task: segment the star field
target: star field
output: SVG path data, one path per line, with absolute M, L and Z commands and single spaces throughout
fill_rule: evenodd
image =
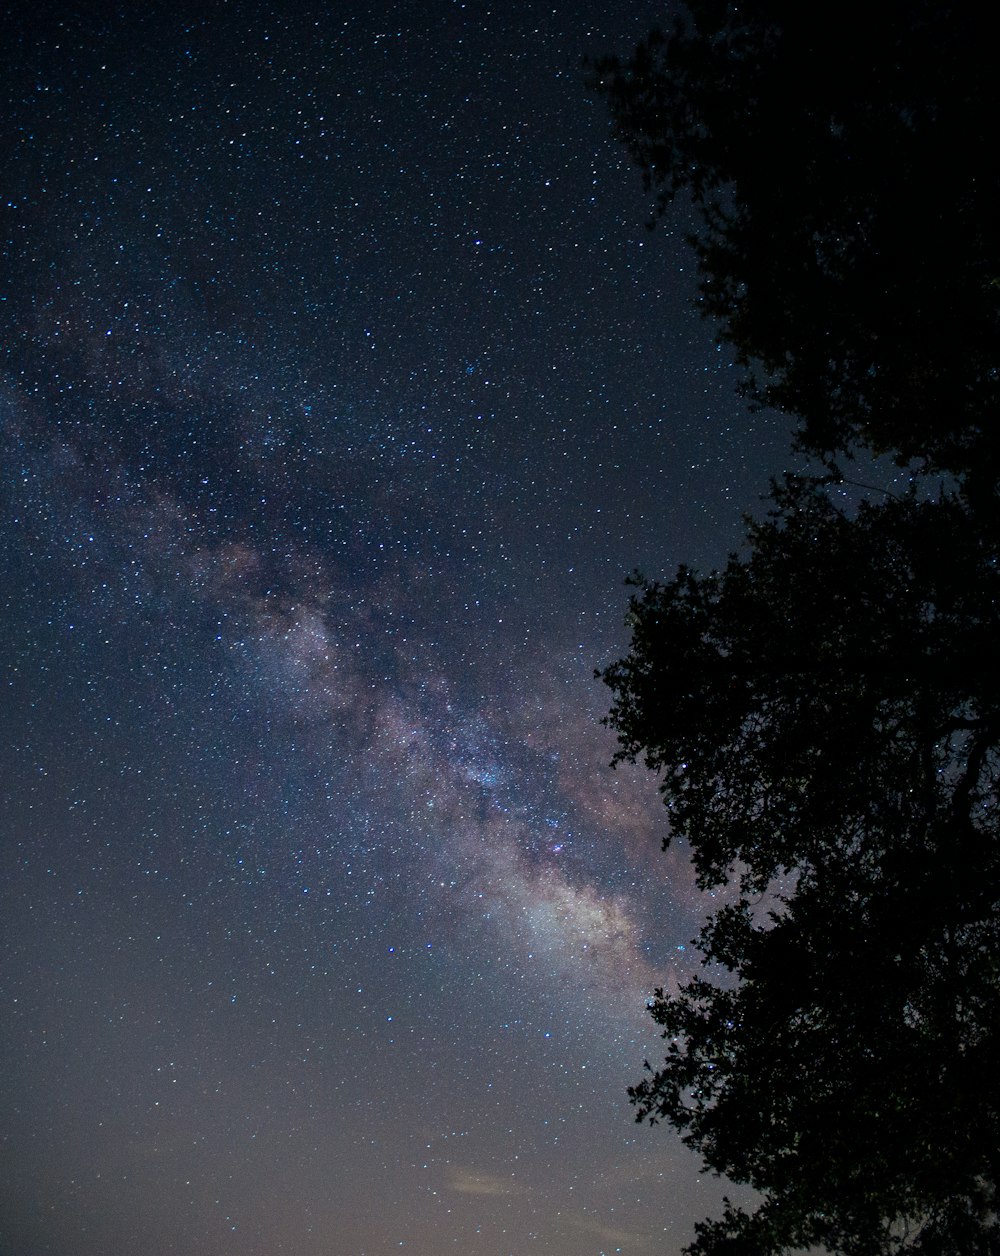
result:
M 647 234 L 642 190 L 584 84 L 583 56 L 627 49 L 662 15 L 657 8 L 525 3 L 511 11 L 470 3 L 297 6 L 12 7 L 5 18 L 0 405 L 4 733 L 0 743 L 0 1074 L 0 1253 L 142 1254 L 502 1256 L 677 1252 L 720 1192 L 668 1133 L 635 1128 L 624 1093 L 657 1043 L 643 1008 L 651 989 L 684 973 L 700 907 L 682 851 L 660 852 L 663 822 L 653 780 L 608 765 L 607 696 L 592 674 L 626 646 L 624 575 L 721 561 L 788 441 L 775 416 L 742 413 L 732 364 L 699 317 L 682 221 Z

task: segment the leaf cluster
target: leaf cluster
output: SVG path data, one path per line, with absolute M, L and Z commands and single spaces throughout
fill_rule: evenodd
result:
M 699 259 L 703 309 L 716 320 L 748 369 L 747 389 L 758 402 L 798 415 L 800 446 L 821 456 L 862 446 L 965 476 L 996 477 L 1000 301 L 1000 77 L 984 10 L 966 1 L 888 0 L 875 6 L 850 0 L 834 9 L 793 0 L 757 0 L 750 5 L 694 0 L 669 31 L 651 33 L 627 64 L 610 58 L 592 65 L 592 82 L 608 99 L 616 132 L 657 194 L 658 215 L 681 193 L 691 199 L 700 225 L 691 238 Z
M 1000 867 L 996 807 L 1000 749 L 1000 679 L 985 663 L 998 641 L 1000 586 L 997 555 L 957 495 L 921 501 L 914 495 L 846 515 L 816 481 L 790 480 L 774 489 L 772 515 L 751 527 L 751 554 L 704 578 L 683 568 L 669 584 L 640 582 L 631 602 L 632 652 L 602 673 L 615 698 L 609 720 L 620 738 L 619 760 L 642 758 L 659 776 L 673 836 L 688 840 L 702 887 L 736 884 L 736 897 L 709 919 L 698 942 L 706 961 L 733 974 L 727 982 L 698 977 L 675 994 L 658 991 L 651 1008 L 668 1044 L 667 1060 L 631 1091 L 639 1119 L 670 1120 L 711 1169 L 759 1189 L 764 1202 L 753 1214 L 730 1208 L 723 1220 L 703 1225 L 691 1253 L 782 1252 L 818 1245 L 847 1253 L 994 1251 L 1000 1239 L 994 1212 L 1000 1108 Z

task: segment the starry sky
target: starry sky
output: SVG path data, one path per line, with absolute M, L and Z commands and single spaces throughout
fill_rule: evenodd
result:
M 683 213 L 648 233 L 648 202 L 580 68 L 585 54 L 624 53 L 667 13 L 655 4 L 374 0 L 372 4 L 59 4 L 9 5 L 1 19 L 0 267 L 0 693 L 0 1256 L 273 1256 L 526 1256 L 675 1255 L 722 1193 L 668 1130 L 635 1127 L 624 1091 L 661 1048 L 643 1007 L 652 989 L 690 971 L 687 947 L 703 912 L 682 850 L 659 851 L 665 826 L 652 777 L 608 767 L 614 739 L 600 723 L 609 698 L 592 674 L 627 648 L 625 575 L 720 562 L 742 537 L 741 518 L 786 459 L 787 424 L 736 399 L 737 372 L 699 312 Z

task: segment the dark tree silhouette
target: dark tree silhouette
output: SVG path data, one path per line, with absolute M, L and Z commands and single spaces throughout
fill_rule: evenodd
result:
M 745 4 L 693 0 L 668 34 L 652 33 L 627 65 L 611 59 L 592 66 L 594 82 L 608 99 L 616 129 L 657 194 L 660 213 L 679 192 L 691 196 L 700 225 L 693 238 L 700 263 L 704 304 L 750 369 L 751 390 L 758 400 L 799 416 L 801 446 L 825 457 L 858 445 L 953 472 L 992 492 L 999 465 L 997 419 L 1000 390 L 1000 87 L 995 42 L 985 6 L 936 0 L 847 1 L 834 8 L 795 0 L 758 0 Z
M 688 841 L 702 887 L 729 886 L 727 901 L 710 916 L 699 940 L 707 971 L 677 991 L 658 991 L 651 1007 L 669 1045 L 666 1061 L 630 1093 L 641 1119 L 668 1119 L 713 1170 L 758 1189 L 761 1206 L 700 1225 L 692 1254 L 761 1256 L 818 1246 L 855 1256 L 906 1251 L 936 1256 L 1000 1252 L 997 1197 L 1000 1115 L 1000 854 L 996 792 L 1000 758 L 1000 670 L 995 665 L 1000 597 L 997 545 L 985 542 L 959 497 L 888 499 L 848 516 L 817 481 L 791 481 L 774 490 L 772 515 L 751 527 L 749 555 L 704 578 L 683 567 L 669 584 L 639 583 L 631 604 L 632 652 L 603 674 L 615 697 L 609 721 L 621 740 L 618 759 L 641 759 L 660 775 L 673 838 Z
M 682 568 L 669 584 L 636 583 L 629 656 L 605 670 L 622 759 L 642 759 L 660 775 L 673 838 L 688 842 L 702 886 L 726 889 L 698 939 L 706 972 L 678 990 L 658 990 L 650 1008 L 668 1043 L 666 1060 L 630 1092 L 640 1120 L 668 1119 L 713 1170 L 757 1189 L 759 1204 L 698 1226 L 694 1256 L 764 1256 L 818 1247 L 850 1256 L 996 1256 L 1000 1251 L 1000 798 L 1000 426 L 1000 75 L 983 8 L 947 0 L 902 0 L 823 7 L 792 0 L 694 0 L 668 33 L 651 34 L 628 65 L 610 59 L 591 68 L 618 130 L 665 213 L 679 194 L 692 204 L 703 302 L 747 368 L 750 396 L 798 417 L 798 446 L 832 463 L 862 448 L 946 474 L 947 489 L 929 501 L 927 489 L 844 512 L 821 480 L 789 480 L 774 489 L 770 517 L 751 526 L 747 554 L 707 577 Z

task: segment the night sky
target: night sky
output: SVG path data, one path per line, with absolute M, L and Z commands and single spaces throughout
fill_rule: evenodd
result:
M 698 313 L 684 217 L 647 232 L 648 202 L 580 68 L 584 54 L 624 53 L 665 14 L 657 5 L 411 3 L 13 6 L 2 19 L 0 174 L 0 601 L 3 607 L 0 727 L 0 1256 L 388 1256 L 587 1256 L 677 1252 L 722 1193 L 668 1130 L 635 1127 L 624 1090 L 662 1049 L 643 1006 L 654 987 L 685 973 L 700 911 L 683 850 L 659 851 L 665 824 L 652 776 L 609 769 L 608 694 L 592 674 L 627 648 L 625 575 L 716 564 L 741 540 L 741 518 L 786 459 L 787 423 L 745 410 L 731 361 Z

